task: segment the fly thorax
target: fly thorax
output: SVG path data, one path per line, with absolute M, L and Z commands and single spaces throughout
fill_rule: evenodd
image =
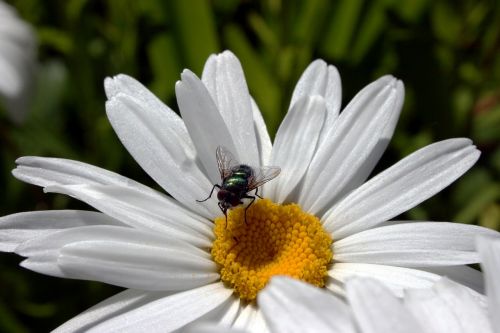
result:
M 225 180 L 223 185 L 224 189 L 228 190 L 229 191 L 238 192 L 245 191 L 248 185 L 248 178 L 243 176 L 233 175 Z

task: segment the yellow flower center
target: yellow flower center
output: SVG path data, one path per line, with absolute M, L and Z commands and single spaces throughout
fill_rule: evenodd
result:
M 216 237 L 211 252 L 215 262 L 220 265 L 220 271 L 221 279 L 232 287 L 241 299 L 252 301 L 257 295 L 273 275 L 285 275 L 299 279 L 320 287 L 324 286 L 327 273 L 327 267 L 332 258 L 331 244 L 333 239 L 325 232 L 318 218 L 301 210 L 297 204 L 282 205 L 276 204 L 266 198 L 255 202 L 247 211 L 247 223 L 245 223 L 245 206 L 238 207 L 228 212 L 227 225 L 225 216 L 216 217 L 214 231 Z

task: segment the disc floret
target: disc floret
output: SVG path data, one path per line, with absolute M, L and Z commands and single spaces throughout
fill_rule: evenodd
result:
M 245 207 L 239 207 L 230 211 L 228 215 L 227 224 L 224 216 L 216 218 L 214 230 L 216 238 L 211 251 L 214 259 L 220 266 L 221 279 L 233 288 L 240 298 L 249 301 L 255 299 L 257 294 L 274 275 L 285 275 L 299 279 L 320 287 L 324 285 L 327 274 L 328 265 L 332 258 L 331 244 L 332 240 L 329 234 L 325 232 L 318 218 L 301 210 L 297 204 L 279 205 L 267 199 L 256 201 L 247 212 L 247 223 L 245 223 Z

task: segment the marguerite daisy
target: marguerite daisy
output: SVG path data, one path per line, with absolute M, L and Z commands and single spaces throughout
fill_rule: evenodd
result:
M 21 157 L 13 175 L 24 181 L 44 187 L 44 191 L 67 194 L 85 202 L 100 211 L 54 211 L 19 213 L 2 218 L 0 238 L 2 251 L 13 251 L 28 258 L 20 265 L 32 270 L 54 276 L 101 281 L 129 289 L 95 306 L 58 328 L 57 332 L 79 331 L 102 332 L 122 331 L 171 332 L 197 321 L 211 320 L 223 325 L 260 332 L 268 330 L 254 299 L 273 275 L 288 275 L 334 292 L 343 293 L 343 280 L 352 275 L 367 275 L 385 282 L 397 293 L 406 287 L 428 287 L 443 274 L 473 287 L 479 273 L 463 265 L 479 262 L 473 243 L 475 236 L 495 233 L 481 227 L 449 223 L 387 221 L 425 200 L 451 183 L 472 166 L 479 157 L 479 152 L 468 139 L 455 139 L 439 142 L 417 151 L 392 167 L 365 182 L 391 138 L 403 101 L 403 84 L 391 76 L 385 76 L 364 88 L 340 114 L 340 80 L 337 70 L 320 60 L 313 62 L 303 74 L 294 91 L 290 108 L 277 133 L 272 145 L 260 112 L 249 94 L 240 63 L 232 53 L 227 52 L 208 58 L 201 79 L 186 69 L 175 88 L 182 119 L 133 78 L 121 75 L 105 80 L 107 116 L 123 144 L 142 167 L 172 198 L 114 173 L 83 163 L 61 159 Z M 230 210 L 227 221 L 218 208 L 216 198 L 198 203 L 220 179 L 215 153 L 219 145 L 225 146 L 242 163 L 254 166 L 273 165 L 281 167 L 281 174 L 264 187 L 265 199 L 257 200 L 248 211 L 246 224 L 243 206 Z

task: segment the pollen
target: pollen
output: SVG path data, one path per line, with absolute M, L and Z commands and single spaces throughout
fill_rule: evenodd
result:
M 255 299 L 259 291 L 263 289 L 273 275 L 284 275 L 299 279 L 319 287 L 324 287 L 328 266 L 332 259 L 332 253 L 331 248 L 332 238 L 323 228 L 318 218 L 305 212 L 297 204 L 279 205 L 265 198 L 252 204 L 247 211 L 247 218 L 245 224 L 245 206 L 228 211 L 227 224 L 224 216 L 216 218 L 214 230 L 215 238 L 211 252 L 213 259 L 220 267 L 221 280 L 234 289 L 241 299 L 251 301 Z

